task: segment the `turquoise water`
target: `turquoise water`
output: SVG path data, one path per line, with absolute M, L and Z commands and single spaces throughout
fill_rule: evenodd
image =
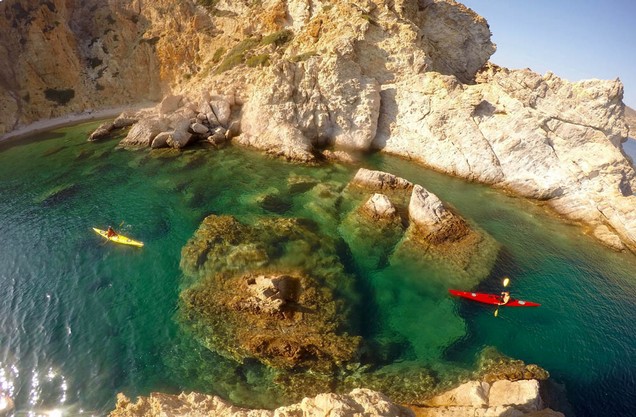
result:
M 199 390 L 220 395 L 240 404 L 271 407 L 282 401 L 266 383 L 272 379 L 270 372 L 255 363 L 237 364 L 202 348 L 175 320 L 182 279 L 179 264 L 181 249 L 207 214 L 233 214 L 246 223 L 263 216 L 296 216 L 316 219 L 324 234 L 337 235 L 350 204 L 334 205 L 334 199 L 320 197 L 344 186 L 358 167 L 327 166 L 312 168 L 282 162 L 242 149 L 171 151 L 155 152 L 118 150 L 116 140 L 90 144 L 84 140 L 95 124 L 61 130 L 35 138 L 0 144 L 0 283 L 4 289 L 0 302 L 0 389 L 15 398 L 16 414 L 43 413 L 57 408 L 65 415 L 104 414 L 112 409 L 117 391 L 132 396 L 158 391 Z M 340 254 L 349 271 L 356 276 L 363 299 L 361 334 L 379 350 L 377 366 L 386 371 L 426 367 L 442 377 L 473 368 L 479 351 L 492 345 L 503 353 L 544 367 L 564 386 L 577 416 L 631 415 L 636 407 L 636 301 L 636 256 L 610 252 L 574 227 L 564 225 L 535 205 L 484 187 L 430 172 L 402 160 L 375 155 L 364 162 L 367 167 L 387 170 L 425 186 L 496 238 L 503 247 L 493 272 L 477 289 L 498 292 L 502 275 L 511 276 L 513 295 L 542 303 L 538 309 L 502 309 L 496 319 L 489 307 L 449 298 L 446 289 L 458 283 L 415 262 L 386 260 L 389 255 L 368 250 L 362 243 Z M 106 244 L 89 228 L 110 225 L 147 244 L 143 249 Z M 289 176 L 312 176 L 323 187 L 298 194 L 286 194 Z M 267 193 L 281 195 L 282 205 L 264 208 L 259 197 Z

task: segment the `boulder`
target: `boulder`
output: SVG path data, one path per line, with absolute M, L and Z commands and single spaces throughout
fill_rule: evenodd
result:
M 116 129 L 121 129 L 125 127 L 128 127 L 133 125 L 139 121 L 139 119 L 136 115 L 125 112 L 119 115 L 114 121 L 112 126 Z
M 227 128 L 231 115 L 231 107 L 229 102 L 222 97 L 218 96 L 213 96 L 210 101 L 210 106 L 212 110 L 213 115 L 215 116 L 214 120 L 220 125 Z
M 453 285 L 471 288 L 489 275 L 498 255 L 500 246 L 490 235 L 476 226 L 472 225 L 445 205 L 439 198 L 419 185 L 415 185 L 412 190 L 411 196 L 408 206 L 409 225 L 404 238 L 394 252 L 392 259 L 396 261 L 405 261 L 420 264 L 424 267 L 434 267 L 448 277 L 447 285 Z
M 221 127 L 217 128 L 216 128 L 210 136 L 208 136 L 206 140 L 210 143 L 215 146 L 219 146 L 224 144 L 228 140 L 227 137 L 227 131 Z
M 186 147 L 190 143 L 193 136 L 192 134 L 186 131 L 182 130 L 175 130 L 169 135 L 166 141 L 167 145 L 171 147 L 176 149 L 180 149 Z
M 374 193 L 361 208 L 361 212 L 370 217 L 371 219 L 376 220 L 392 222 L 397 218 L 399 221 L 399 215 L 397 209 L 389 199 L 388 197 L 382 194 Z
M 488 407 L 507 406 L 513 406 L 520 411 L 527 412 L 537 411 L 543 409 L 543 403 L 539 391 L 539 381 L 535 380 L 529 380 L 513 381 L 501 380 L 493 383 L 488 394 Z
M 183 97 L 182 95 L 168 95 L 162 100 L 159 106 L 159 112 L 163 115 L 167 115 L 175 112 L 179 108 L 182 101 Z
M 204 135 L 208 133 L 209 131 L 208 127 L 207 127 L 200 123 L 193 123 L 190 127 L 191 130 L 195 133 L 200 135 Z
M 428 407 L 440 407 L 444 406 L 449 407 L 466 407 L 481 408 L 489 406 L 489 394 L 490 386 L 488 383 L 477 381 L 470 381 L 425 401 L 424 405 Z
M 413 188 L 413 183 L 389 173 L 360 168 L 348 185 L 348 187 L 357 187 L 377 191 L 398 190 L 402 190 L 410 193 Z
M 133 126 L 126 137 L 120 142 L 120 146 L 127 147 L 150 147 L 155 137 L 160 133 L 168 130 L 169 126 L 168 121 L 163 118 L 148 118 L 141 120 Z
M 419 185 L 415 185 L 412 192 L 408 210 L 411 227 L 416 230 L 419 238 L 432 243 L 439 244 L 446 242 L 458 241 L 462 239 L 470 232 L 468 224 L 461 218 L 448 209 L 437 196 L 429 192 Z
M 111 133 L 115 128 L 114 123 L 108 122 L 100 125 L 89 137 L 88 141 L 96 141 L 107 138 L 111 135 Z
M 151 148 L 155 149 L 168 147 L 168 145 L 167 141 L 171 134 L 171 132 L 161 132 L 153 139 L 151 144 Z

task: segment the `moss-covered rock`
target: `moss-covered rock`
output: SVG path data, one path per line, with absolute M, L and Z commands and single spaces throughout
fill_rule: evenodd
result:
M 310 370 L 314 372 L 330 374 L 357 359 L 361 338 L 349 335 L 350 326 L 348 311 L 356 302 L 352 287 L 354 278 L 344 271 L 336 252 L 337 242 L 320 235 L 312 222 L 295 219 L 262 219 L 252 226 L 244 225 L 232 217 L 212 215 L 206 218 L 195 235 L 182 250 L 181 267 L 189 278 L 185 284 L 190 286 L 181 293 L 181 320 L 204 345 L 224 356 L 240 361 L 253 358 L 268 366 L 278 369 Z

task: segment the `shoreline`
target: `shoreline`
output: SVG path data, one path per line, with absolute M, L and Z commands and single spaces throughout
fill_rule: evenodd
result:
M 13 139 L 18 139 L 30 136 L 34 134 L 48 131 L 57 128 L 70 126 L 84 122 L 103 119 L 113 118 L 118 116 L 125 111 L 137 111 L 146 108 L 155 106 L 157 103 L 149 102 L 145 102 L 131 105 L 107 108 L 93 111 L 89 110 L 79 113 L 73 113 L 58 117 L 49 119 L 42 119 L 24 126 L 0 136 L 0 143 Z

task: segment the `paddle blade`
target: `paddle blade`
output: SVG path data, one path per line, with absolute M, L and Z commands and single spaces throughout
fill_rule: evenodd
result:
M 510 281 L 511 280 L 507 277 L 505 277 L 503 281 L 503 286 L 506 287 L 507 287 Z
M 497 308 L 494 313 L 494 316 L 497 317 L 498 315 L 499 308 Z

